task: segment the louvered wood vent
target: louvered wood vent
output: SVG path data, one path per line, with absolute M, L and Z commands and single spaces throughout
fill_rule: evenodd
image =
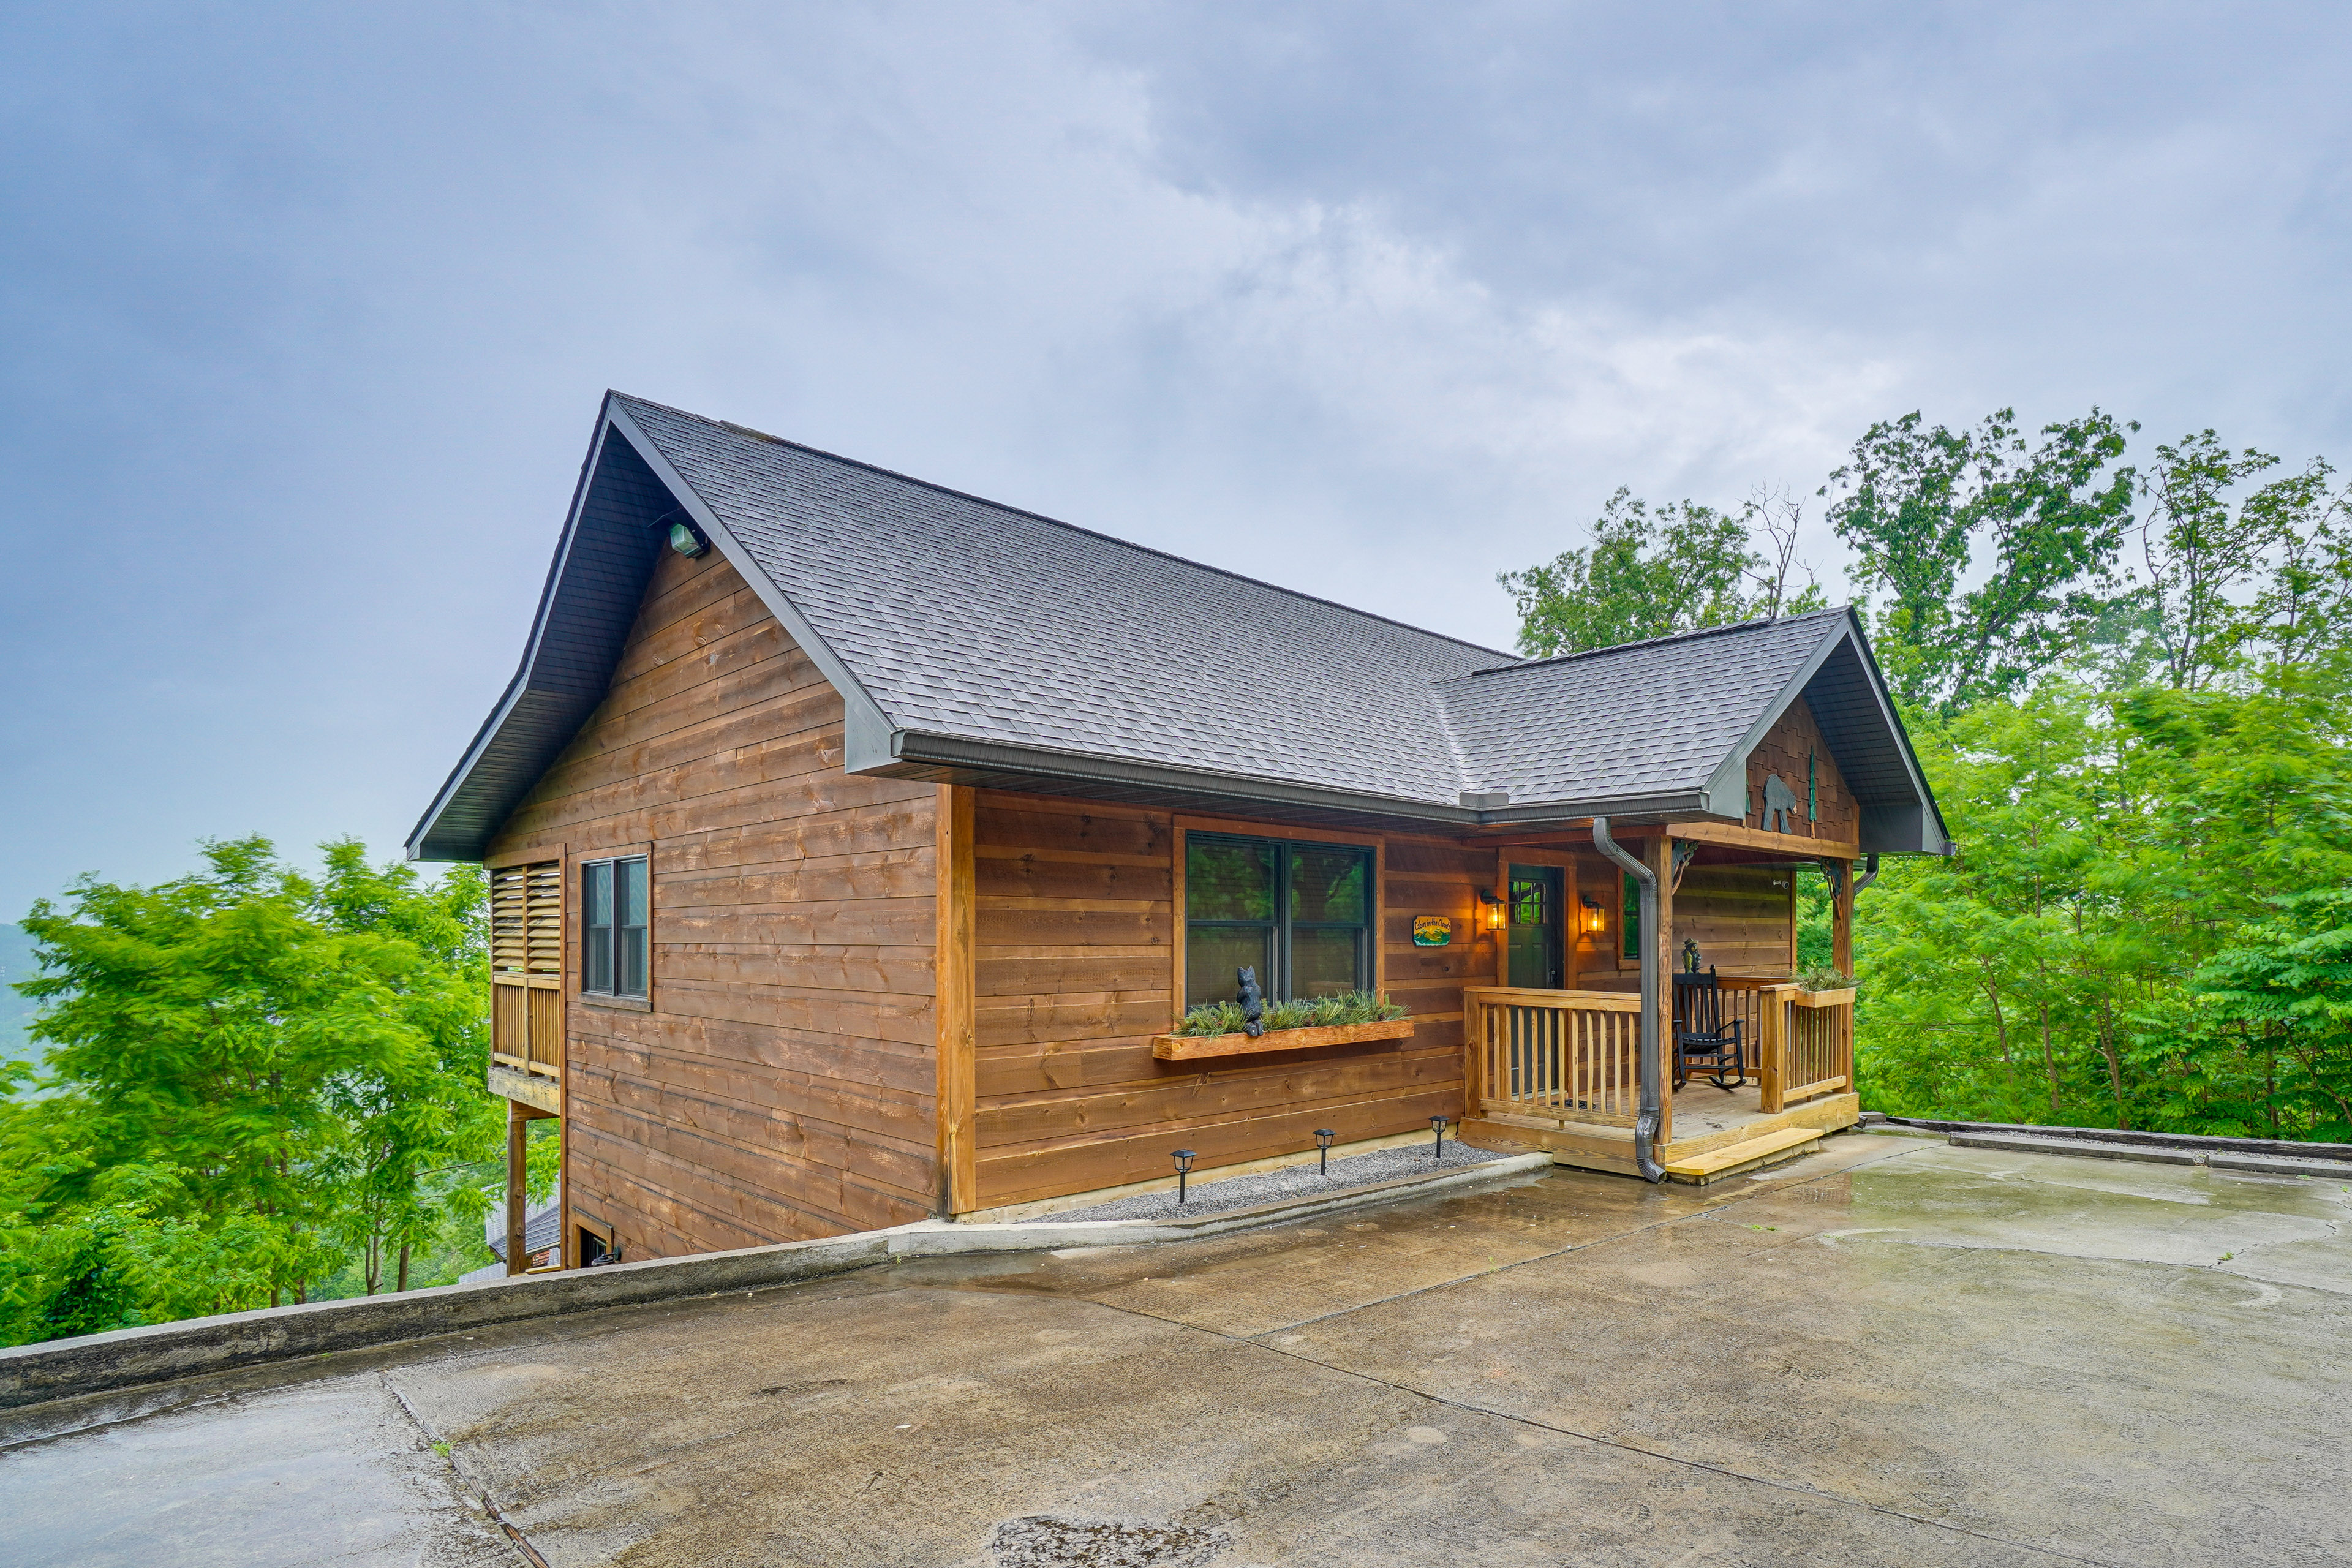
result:
M 497 973 L 555 975 L 561 974 L 562 934 L 562 880 L 561 862 L 551 861 L 498 868 L 491 875 L 490 899 L 492 969 Z
M 493 1059 L 500 1065 L 551 1078 L 561 1079 L 563 1038 L 563 871 L 561 860 L 497 868 L 490 872 L 490 938 L 492 981 L 491 1041 Z

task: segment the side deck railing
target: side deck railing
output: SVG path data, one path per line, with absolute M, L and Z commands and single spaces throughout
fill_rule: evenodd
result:
M 553 1079 L 562 1077 L 564 998 L 557 976 L 494 973 L 492 990 L 492 1059 L 501 1066 Z
M 1853 990 L 1807 993 L 1792 984 L 1775 984 L 1759 987 L 1760 1026 L 1759 1031 L 1761 1110 L 1776 1114 L 1794 1103 L 1853 1088 Z
M 1640 997 L 1621 993 L 1469 986 L 1464 991 L 1465 1031 L 1476 1076 L 1471 1099 L 1485 1113 L 1631 1127 L 1638 1110 Z

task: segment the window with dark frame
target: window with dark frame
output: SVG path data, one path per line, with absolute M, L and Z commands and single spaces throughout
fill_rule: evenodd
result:
M 587 862 L 583 865 L 583 993 L 639 999 L 647 998 L 649 907 L 646 857 L 639 856 Z
M 1630 873 L 1622 876 L 1622 914 L 1621 922 L 1622 953 L 1622 958 L 1638 960 L 1641 956 L 1640 944 L 1640 884 Z
M 1255 968 L 1263 993 L 1271 999 L 1307 999 L 1370 988 L 1372 925 L 1377 905 L 1373 854 L 1368 847 L 1198 832 L 1187 836 L 1185 1005 L 1237 997 L 1237 969 Z

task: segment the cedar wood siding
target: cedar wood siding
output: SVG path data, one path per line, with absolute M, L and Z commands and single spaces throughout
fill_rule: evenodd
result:
M 935 785 L 844 775 L 841 699 L 718 552 L 694 561 L 663 552 L 603 704 L 494 839 L 491 856 L 562 845 L 565 850 L 568 1004 L 564 1189 L 568 1238 L 581 1219 L 609 1225 L 629 1259 L 731 1248 L 902 1224 L 931 1214 L 937 1190 L 933 1005 Z M 579 863 L 639 847 L 651 852 L 650 1011 L 600 1005 L 579 996 Z
M 1707 863 L 1702 859 L 1687 867 L 1671 897 L 1672 948 L 1678 963 L 1683 941 L 1696 941 L 1703 963 L 1727 976 L 1786 977 L 1794 971 L 1794 869 L 1785 866 Z M 1577 854 L 1570 903 L 1580 911 L 1580 896 L 1588 891 L 1603 904 L 1607 926 L 1598 934 L 1578 931 L 1574 944 L 1577 988 L 1632 992 L 1640 988 L 1637 963 L 1622 957 L 1622 873 L 1594 854 Z
M 1313 1129 L 1330 1126 L 1343 1142 L 1427 1129 L 1430 1115 L 1459 1116 L 1462 1107 L 1461 986 L 1492 975 L 1495 943 L 1475 931 L 1475 888 L 1491 884 L 1493 850 L 1405 835 L 1346 836 L 1379 846 L 1381 911 L 1378 931 L 1386 990 L 1419 1020 L 1413 1038 L 1224 1059 L 1213 1066 L 1156 1060 L 1150 1037 L 1169 1028 L 1179 1011 L 1176 848 L 1181 824 L 1274 837 L 1318 837 L 1276 826 L 984 790 L 975 805 L 977 1205 L 992 1208 L 1169 1175 L 1171 1149 L 1194 1148 L 1202 1170 L 1313 1148 Z M 1457 944 L 1438 950 L 1412 946 L 1413 914 L 1452 914 Z

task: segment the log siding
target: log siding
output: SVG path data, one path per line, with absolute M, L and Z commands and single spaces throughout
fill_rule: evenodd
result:
M 493 856 L 560 842 L 569 879 L 581 861 L 640 844 L 650 848 L 653 915 L 649 1006 L 631 1011 L 570 997 L 566 1015 L 566 1247 L 581 1224 L 609 1228 L 626 1258 L 671 1256 L 811 1237 L 908 1222 L 938 1205 L 934 996 L 936 785 L 842 774 L 842 701 L 731 566 L 715 552 L 696 561 L 663 554 L 604 702 L 496 837 Z M 577 915 L 565 934 L 576 960 Z
M 1179 1013 L 1181 952 L 1176 858 L 1182 818 L 1167 812 L 982 790 L 976 805 L 976 1192 L 982 1208 L 1034 1201 L 1167 1175 L 1172 1148 L 1196 1148 L 1202 1170 L 1312 1148 L 1315 1127 L 1332 1127 L 1344 1142 L 1425 1129 L 1432 1113 L 1458 1117 L 1462 1103 L 1461 987 L 1492 973 L 1494 941 L 1475 930 L 1475 889 L 1492 882 L 1492 851 L 1406 835 L 1370 836 L 1381 865 L 1378 939 L 1385 989 L 1416 1016 L 1415 1036 L 1201 1063 L 1155 1059 L 1151 1037 L 1167 1029 Z M 1453 915 L 1457 942 L 1441 950 L 1412 945 L 1413 914 Z M 1220 819 L 1203 828 L 1297 837 L 1298 827 Z

